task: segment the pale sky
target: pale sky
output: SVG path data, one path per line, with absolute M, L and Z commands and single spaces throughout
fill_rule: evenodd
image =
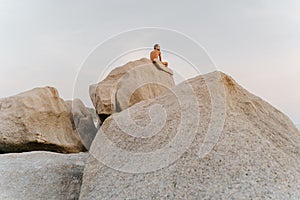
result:
M 74 0 L 0 0 L 0 97 L 7 97 L 32 88 L 49 85 L 57 88 L 62 98 L 71 100 L 72 96 L 75 78 L 82 64 L 92 50 L 98 45 L 114 35 L 133 29 L 145 27 L 159 27 L 178 31 L 192 38 L 204 47 L 216 65 L 218 69 L 230 75 L 240 84 L 251 92 L 267 101 L 289 116 L 296 124 L 300 124 L 300 96 L 299 92 L 300 80 L 300 0 L 235 0 L 161 1 L 126 1 L 120 0 L 116 1 Z M 178 66 L 172 58 L 167 56 L 170 66 Z M 84 103 L 90 107 L 91 104 L 87 97 L 83 97 Z M 166 38 L 159 38 L 159 42 L 163 45 Z M 141 52 L 136 56 L 146 57 Z M 153 41 L 149 48 L 157 42 Z

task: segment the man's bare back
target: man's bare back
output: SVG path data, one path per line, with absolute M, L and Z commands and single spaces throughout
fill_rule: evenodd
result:
M 160 50 L 160 47 L 157 43 L 155 46 L 154 44 L 154 49 L 150 54 L 150 59 L 153 63 L 155 59 L 159 59 L 160 63 L 161 61 L 163 65 L 164 64 L 166 68 L 168 66 L 168 62 L 162 62 L 162 58 Z

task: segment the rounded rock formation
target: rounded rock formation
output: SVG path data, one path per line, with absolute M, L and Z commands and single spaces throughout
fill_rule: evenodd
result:
M 162 94 L 175 85 L 172 74 L 173 74 L 172 70 L 153 63 L 148 58 L 142 58 L 142 59 L 130 62 L 120 67 L 118 67 L 111 71 L 105 79 L 97 84 L 91 85 L 90 88 L 90 96 L 97 113 L 100 117 L 101 121 L 103 122 L 105 118 L 112 114 L 112 113 L 119 112 L 141 101 L 153 98 Z
M 72 111 L 70 106 L 66 105 L 65 101 L 59 97 L 58 91 L 52 87 L 45 87 L 41 88 L 37 88 L 6 98 L 0 99 L 0 153 L 18 152 L 38 150 L 46 150 L 65 153 L 72 153 L 86 151 L 86 149 L 74 125 Z M 87 135 L 92 134 L 84 137 L 94 137 L 96 131 L 92 132 L 86 132 Z M 76 121 L 79 121 L 80 116 L 76 114 Z
M 300 173 L 299 169 L 300 145 L 300 134 L 292 122 L 282 113 L 266 102 L 245 90 L 230 77 L 223 73 L 215 72 L 187 80 L 158 97 L 138 103 L 122 112 L 114 114 L 105 120 L 98 132 L 91 146 L 91 154 L 85 167 L 80 199 L 212 199 L 300 199 Z M 167 156 L 163 156 L 165 149 L 170 151 Z M 197 103 L 191 103 L 192 98 L 196 98 Z M 191 86 L 194 92 L 186 89 Z M 169 162 L 169 165 L 156 165 Z M 183 140 L 178 141 L 175 137 L 179 137 Z M 164 118 L 163 124 L 159 122 Z M 196 115 L 193 110 L 198 110 Z M 191 134 L 195 130 L 195 135 Z

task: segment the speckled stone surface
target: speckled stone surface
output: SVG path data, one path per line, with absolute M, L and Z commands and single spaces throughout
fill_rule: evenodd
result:
M 80 195 L 80 200 L 93 199 L 239 199 L 300 199 L 300 134 L 294 125 L 286 116 L 266 102 L 245 90 L 230 77 L 222 73 L 220 79 L 215 72 L 202 76 L 196 77 L 175 87 L 176 95 L 170 91 L 163 95 L 152 100 L 141 102 L 129 108 L 130 115 L 137 124 L 143 126 L 149 123 L 151 117 L 155 120 L 155 116 L 149 117 L 149 107 L 154 104 L 160 104 L 166 111 L 167 116 L 165 124 L 154 136 L 147 138 L 139 138 L 128 135 L 128 130 L 136 131 L 136 126 L 130 126 L 125 133 L 114 119 L 125 120 L 129 116 L 124 112 L 112 115 L 104 122 L 91 147 L 91 152 L 84 170 L 83 182 Z M 163 168 L 143 173 L 136 173 L 121 170 L 123 166 L 116 161 L 118 157 L 112 152 L 107 152 L 106 157 L 97 157 L 104 149 L 100 149 L 103 144 L 100 136 L 102 132 L 119 148 L 131 152 L 150 152 L 162 148 L 174 138 L 183 113 L 188 111 L 179 107 L 178 100 L 180 96 L 187 100 L 192 97 L 183 88 L 187 83 L 192 85 L 199 103 L 199 112 L 200 120 L 199 124 L 189 124 L 186 128 L 186 135 L 196 126 L 196 134 L 191 145 L 178 159 Z M 224 125 L 219 135 L 216 133 L 217 140 L 210 138 L 212 148 L 205 146 L 209 151 L 202 156 L 198 153 L 205 143 L 209 144 L 206 134 L 214 120 L 211 116 L 212 112 L 212 102 L 210 93 L 215 93 L 225 100 L 226 113 L 223 113 Z M 141 168 L 145 165 L 152 166 L 150 162 L 141 163 Z M 130 166 L 124 159 L 124 166 Z M 186 115 L 192 121 L 192 116 Z M 207 85 L 211 86 L 209 92 Z M 213 105 L 221 107 L 223 105 Z M 188 102 L 180 102 L 184 104 Z
M 63 154 L 48 152 L 37 151 L 35 152 L 5 154 L 0 155 L 0 200 L 35 200 L 50 199 L 57 200 L 78 199 L 80 188 L 82 181 L 82 175 L 85 162 L 87 157 L 87 153 L 69 154 Z

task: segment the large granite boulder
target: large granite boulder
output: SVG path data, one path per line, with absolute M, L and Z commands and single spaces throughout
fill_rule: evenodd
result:
M 180 84 L 164 94 L 154 99 L 141 102 L 119 113 L 115 113 L 105 120 L 98 132 L 92 144 L 90 151 L 91 155 L 85 167 L 80 200 L 91 199 L 267 199 L 300 199 L 300 134 L 292 122 L 283 114 L 268 103 L 239 86 L 232 78 L 222 73 L 216 72 L 193 78 Z
M 30 200 L 54 199 L 57 200 L 78 199 L 82 180 L 82 175 L 87 153 L 69 154 L 63 154 L 48 152 L 37 152 L 15 153 L 0 155 L 0 199 L 15 200 L 19 200 L 23 199 Z
M 105 79 L 98 83 L 90 86 L 90 96 L 96 110 L 102 121 L 108 116 L 115 112 L 119 112 L 143 100 L 151 99 L 164 93 L 165 91 L 174 86 L 173 73 L 171 69 L 162 66 L 157 63 L 152 63 L 148 58 L 142 58 L 142 59 L 130 62 L 120 67 L 118 67 L 111 71 Z
M 67 153 L 73 153 L 87 150 L 86 149 L 75 127 L 71 107 L 66 104 L 64 100 L 60 98 L 57 90 L 52 87 L 44 87 L 42 88 L 36 88 L 11 97 L 0 99 L 0 153 L 19 152 L 37 150 L 46 150 Z M 76 108 L 75 117 L 76 121 L 81 122 L 80 117 L 77 113 L 82 112 L 82 110 Z M 84 138 L 89 137 L 94 138 L 94 130 L 90 132 L 86 132 Z M 90 134 L 92 136 L 86 136 Z

